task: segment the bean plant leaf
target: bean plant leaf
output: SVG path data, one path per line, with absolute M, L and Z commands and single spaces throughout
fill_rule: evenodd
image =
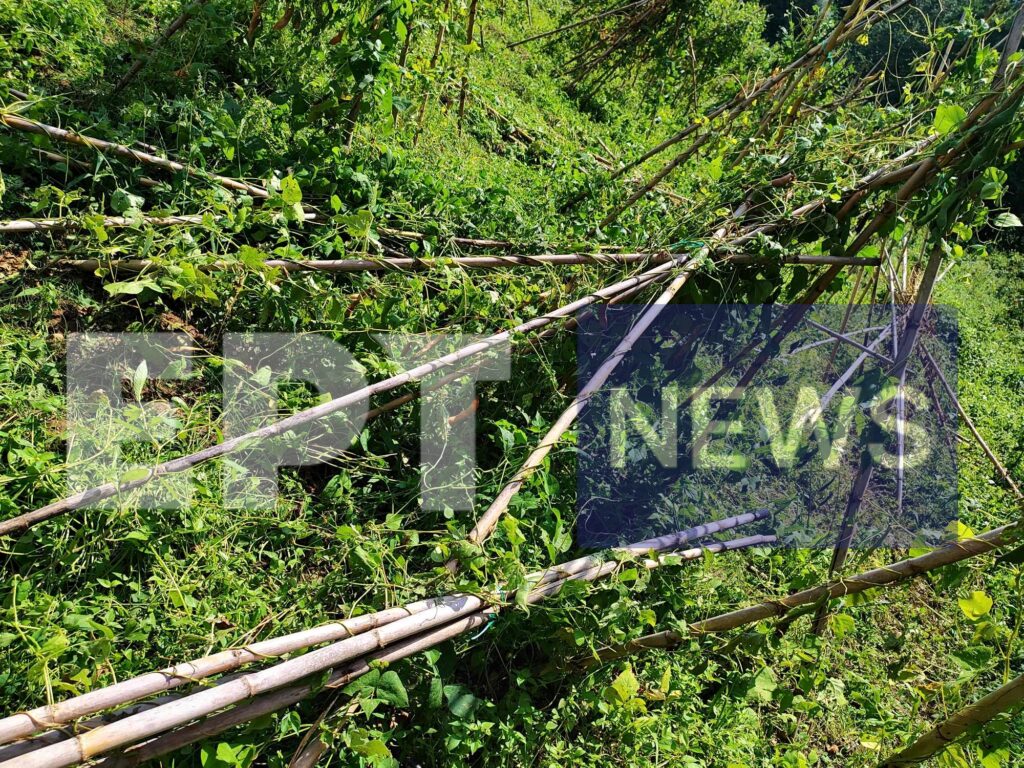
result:
M 410 704 L 407 692 L 398 674 L 394 671 L 388 670 L 381 675 L 376 688 L 377 696 L 387 702 L 395 706 L 402 707 L 406 707 Z
M 446 699 L 447 699 L 450 712 L 458 718 L 465 719 L 471 716 L 481 701 L 464 687 L 457 684 L 453 684 L 444 687 L 443 691 Z
M 1018 228 L 1024 226 L 1020 218 L 1014 214 L 1009 212 L 1005 212 L 998 215 L 993 222 L 993 226 L 1000 228 Z
M 934 125 L 935 130 L 940 134 L 944 135 L 949 133 L 956 129 L 967 116 L 967 112 L 960 106 L 953 104 L 940 104 L 936 110 Z
M 281 181 L 281 197 L 285 204 L 290 205 L 302 202 L 302 192 L 296 179 L 292 176 L 286 176 Z
M 752 685 L 747 694 L 748 698 L 754 699 L 763 703 L 767 703 L 771 701 L 774 692 L 778 686 L 774 673 L 769 667 L 764 667 L 754 676 Z
M 994 604 L 992 600 L 984 591 L 973 591 L 969 597 L 958 599 L 958 603 L 961 609 L 968 618 L 972 620 L 977 620 L 988 614 Z
M 134 396 L 137 401 L 141 401 L 144 387 L 149 377 L 148 366 L 146 360 L 142 360 L 133 373 L 132 382 L 132 389 Z

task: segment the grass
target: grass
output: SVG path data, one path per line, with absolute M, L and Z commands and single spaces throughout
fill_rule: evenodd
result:
M 594 648 L 817 583 L 827 568 L 827 552 L 781 549 L 718 557 L 652 574 L 631 574 L 528 611 L 513 611 L 481 634 L 395 665 L 412 705 L 398 708 L 370 704 L 321 725 L 333 764 L 481 766 L 871 766 L 926 725 L 1020 671 L 1022 653 L 1012 633 L 1021 613 L 1018 564 L 964 566 L 892 591 L 843 601 L 828 640 L 815 639 L 803 619 L 784 633 L 767 625 L 589 670 L 578 662 Z M 436 82 L 411 77 L 397 125 L 384 113 L 359 124 L 351 151 L 338 146 L 337 121 L 301 117 L 299 109 L 330 93 L 333 60 L 294 52 L 298 33 L 261 37 L 251 52 L 236 56 L 238 26 L 251 7 L 230 2 L 168 43 L 122 98 L 108 93 L 135 46 L 179 12 L 176 2 L 0 2 L 0 64 L 14 86 L 52 95 L 32 113 L 105 137 L 147 141 L 217 172 L 249 177 L 294 174 L 308 204 L 329 207 L 336 194 L 341 212 L 423 229 L 435 254 L 455 252 L 444 236 L 454 233 L 576 248 L 595 245 L 592 223 L 622 193 L 605 191 L 569 215 L 558 212 L 563 201 L 585 185 L 601 186 L 594 153 L 626 158 L 683 124 L 688 107 L 659 106 L 657 127 L 636 118 L 647 105 L 631 90 L 597 104 L 573 100 L 558 77 L 559 50 L 501 45 L 562 18 L 567 5 L 533 2 L 533 26 L 518 2 L 484 16 L 484 50 L 470 59 L 471 100 L 460 132 L 450 87 L 438 98 Z M 460 547 L 472 515 L 418 506 L 418 407 L 413 403 L 370 423 L 348 452 L 326 466 L 282 471 L 280 501 L 264 511 L 225 509 L 216 466 L 198 471 L 192 501 L 179 509 L 139 511 L 124 503 L 77 513 L 2 542 L 5 573 L 0 592 L 0 702 L 6 713 L 73 695 L 171 662 L 463 586 L 485 586 L 567 558 L 574 550 L 575 448 L 561 447 L 518 497 L 484 555 Z M 131 183 L 140 171 L 98 159 L 91 174 L 48 165 L 29 153 L 27 136 L 0 133 L 3 217 L 107 211 L 118 189 L 142 193 L 146 210 L 212 211 L 229 218 L 195 230 L 96 232 L 3 241 L 4 264 L 28 261 L 0 283 L 0 519 L 62 496 L 66 480 L 63 376 L 68 335 L 80 331 L 183 331 L 199 349 L 194 376 L 170 392 L 179 426 L 158 455 L 178 455 L 212 443 L 221 429 L 219 344 L 231 331 L 320 331 L 351 348 L 372 381 L 395 367 L 371 337 L 375 331 L 487 333 L 579 296 L 620 274 L 613 268 L 374 276 L 276 275 L 248 262 L 245 247 L 279 255 L 340 258 L 361 251 L 360 237 L 321 237 L 196 182 L 143 191 Z M 957 264 L 940 285 L 939 300 L 957 309 L 961 332 L 959 388 L 964 405 L 1018 480 L 1024 482 L 1024 332 L 1019 255 L 995 249 Z M 495 495 L 571 397 L 576 354 L 571 337 L 524 347 L 514 357 L 512 380 L 480 387 L 478 506 Z M 629 247 L 700 235 L 720 204 L 733 198 L 735 179 L 713 180 L 711 153 L 669 181 L 686 200 L 680 208 L 654 194 L 604 239 Z M 165 759 L 166 765 L 284 766 L 326 703 L 320 698 Z M 976 532 L 1015 518 L 1019 510 L 974 445 L 959 445 L 962 520 Z M 838 147 L 872 148 L 856 117 L 842 115 L 802 133 L 800 160 L 825 169 L 793 193 L 798 198 L 837 186 Z M 687 300 L 763 300 L 781 278 L 769 269 L 702 275 Z M 82 276 L 46 267 L 67 253 L 82 258 L 147 254 L 170 265 L 143 285 L 127 275 Z M 953 749 L 938 765 L 1011 766 L 1024 736 L 1019 722 L 1002 724 L 968 747 Z M 972 622 L 957 603 L 977 589 L 995 601 L 990 614 Z M 424 81 L 433 89 L 422 134 L 414 145 L 415 111 Z M 429 55 L 433 37 L 423 29 L 410 54 L 420 66 Z M 439 568 L 455 552 L 467 565 L 461 583 Z M 206 276 L 189 264 L 228 262 Z M 862 556 L 857 564 L 887 560 L 881 552 Z M 535 141 L 511 138 L 516 127 Z

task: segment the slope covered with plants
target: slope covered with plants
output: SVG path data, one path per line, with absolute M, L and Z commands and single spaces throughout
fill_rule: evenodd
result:
M 161 763 L 168 765 L 765 766 L 1014 765 L 1024 744 L 1021 621 L 1024 346 L 1020 241 L 1024 12 L 1015 0 L 855 0 L 848 2 L 477 0 L 146 0 L 0 0 L 0 568 L 0 766 Z M 848 548 L 855 529 L 905 477 L 884 475 L 852 449 L 832 490 L 792 483 L 781 496 L 728 472 L 689 505 L 703 526 L 627 548 L 595 552 L 580 543 L 577 422 L 618 363 L 615 356 L 579 381 L 573 323 L 590 306 L 637 303 L 647 324 L 674 304 L 783 306 L 731 349 L 715 381 L 737 387 L 763 373 L 771 350 L 791 350 L 814 302 L 838 309 L 891 305 L 890 341 L 864 353 L 843 343 L 828 383 L 845 394 L 884 379 L 896 414 L 904 413 L 907 377 L 930 388 L 959 474 L 958 525 L 915 547 Z M 321 333 L 350 349 L 368 386 L 281 387 L 279 416 L 258 439 L 299 427 L 367 401 L 372 415 L 347 447 L 314 466 L 281 470 L 274 499 L 245 509 L 228 504 L 219 477 L 251 443 L 232 433 L 222 405 L 230 333 Z M 172 383 L 138 367 L 123 372 L 129 411 L 104 434 L 76 437 L 69 428 L 68 339 L 80 333 L 175 332 L 192 353 L 191 369 Z M 422 506 L 420 380 L 456 379 L 506 343 L 512 347 L 511 377 L 478 384 L 472 405 L 436 398 L 450 430 L 473 418 L 478 470 L 472 511 Z M 174 510 L 139 505 L 155 477 L 189 472 L 192 495 Z M 939 303 L 958 313 L 959 363 L 928 358 Z M 829 498 L 843 510 L 823 541 L 800 540 L 797 523 Z M 91 459 L 145 422 L 164 436 L 130 443 L 130 470 Z M 398 365 L 379 333 L 407 333 L 417 362 Z M 615 339 L 622 358 L 639 352 L 639 329 Z M 425 339 L 437 332 L 466 334 L 448 347 Z

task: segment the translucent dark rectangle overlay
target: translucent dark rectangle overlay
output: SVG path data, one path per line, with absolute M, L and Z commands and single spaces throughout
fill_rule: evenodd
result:
M 578 316 L 578 376 L 580 395 L 619 358 L 605 383 L 586 399 L 578 427 L 578 537 L 584 546 L 601 548 L 661 535 L 712 520 L 762 508 L 773 512 L 764 529 L 776 533 L 782 546 L 832 549 L 841 530 L 852 530 L 851 548 L 901 548 L 935 545 L 955 536 L 958 499 L 956 448 L 957 411 L 948 391 L 957 392 L 958 324 L 953 308 L 930 306 L 908 351 L 899 347 L 911 337 L 911 306 L 883 305 L 669 305 L 643 330 L 651 306 L 625 305 L 589 309 Z

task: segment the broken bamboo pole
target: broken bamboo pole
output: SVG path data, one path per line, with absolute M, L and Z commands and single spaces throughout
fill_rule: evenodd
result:
M 190 176 L 214 182 L 228 189 L 245 193 L 257 198 L 267 199 L 271 194 L 263 187 L 208 172 L 120 144 L 88 136 L 32 120 L 13 114 L 0 112 L 0 123 L 12 129 L 45 136 L 52 140 L 84 147 L 176 173 L 184 173 Z
M 669 630 L 651 634 L 619 646 L 609 647 L 597 655 L 600 661 L 614 660 L 645 649 L 671 649 L 679 646 L 685 638 L 690 636 L 719 633 L 768 619 L 784 617 L 795 609 L 825 601 L 863 592 L 873 588 L 894 585 L 939 568 L 987 554 L 1014 542 L 1019 526 L 1012 524 L 991 530 L 974 537 L 947 544 L 926 554 L 887 565 L 785 596 L 765 601 L 690 624 L 684 631 Z

